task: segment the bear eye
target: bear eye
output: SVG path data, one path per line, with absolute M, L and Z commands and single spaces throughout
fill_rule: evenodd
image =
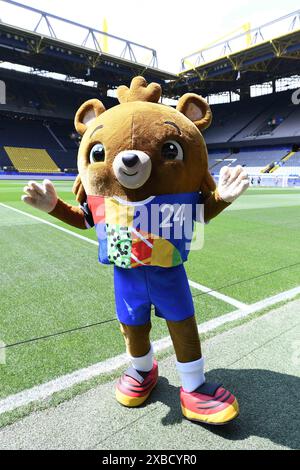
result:
M 182 147 L 178 142 L 171 140 L 164 143 L 162 149 L 161 154 L 162 152 L 162 157 L 167 160 L 178 160 L 182 161 L 184 157 L 184 153 Z
M 95 145 L 94 145 L 91 150 L 90 153 L 90 163 L 103 162 L 104 162 L 105 158 L 105 150 L 104 146 L 100 143 L 99 143 Z

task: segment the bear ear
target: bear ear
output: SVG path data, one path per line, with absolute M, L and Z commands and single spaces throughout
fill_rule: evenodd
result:
M 82 104 L 82 105 L 78 110 L 75 116 L 74 124 L 77 132 L 81 135 L 85 133 L 87 129 L 96 118 L 106 111 L 106 110 L 102 102 L 96 99 L 91 99 Z
M 76 197 L 77 202 L 79 202 L 82 206 L 87 199 L 86 193 L 83 186 L 80 176 L 78 175 L 75 180 L 73 186 L 72 190 Z
M 183 114 L 194 123 L 199 130 L 206 129 L 211 124 L 212 118 L 212 113 L 210 107 L 207 102 L 204 98 L 196 94 L 191 93 L 187 93 L 182 96 L 179 100 L 176 109 Z

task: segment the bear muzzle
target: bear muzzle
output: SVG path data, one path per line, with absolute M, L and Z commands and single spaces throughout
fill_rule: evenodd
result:
M 135 189 L 139 188 L 144 185 L 149 178 L 151 173 L 152 167 L 151 159 L 145 152 L 137 150 L 126 150 L 119 153 L 115 158 L 113 164 L 113 170 L 116 177 L 120 184 L 124 187 L 130 189 Z

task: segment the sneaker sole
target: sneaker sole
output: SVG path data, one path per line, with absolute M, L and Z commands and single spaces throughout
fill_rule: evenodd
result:
M 181 405 L 182 412 L 185 418 L 191 421 L 205 424 L 216 425 L 223 425 L 227 424 L 232 421 L 239 416 L 239 407 L 236 399 L 232 404 L 225 409 L 217 413 L 211 414 L 210 415 L 204 414 L 196 413 L 188 409 Z
M 157 380 L 147 394 L 141 397 L 132 397 L 124 394 L 118 390 L 118 388 L 115 389 L 116 400 L 122 405 L 126 407 L 137 407 L 141 405 L 146 401 L 157 384 Z

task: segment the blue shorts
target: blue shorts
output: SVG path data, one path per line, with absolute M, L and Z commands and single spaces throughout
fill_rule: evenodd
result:
M 155 306 L 155 315 L 171 321 L 182 321 L 194 315 L 194 308 L 193 301 L 186 273 L 183 264 L 169 268 L 150 266 L 142 266 L 131 269 L 125 269 L 114 266 L 114 279 L 117 316 L 120 322 L 133 326 L 144 325 L 150 321 L 151 305 Z

